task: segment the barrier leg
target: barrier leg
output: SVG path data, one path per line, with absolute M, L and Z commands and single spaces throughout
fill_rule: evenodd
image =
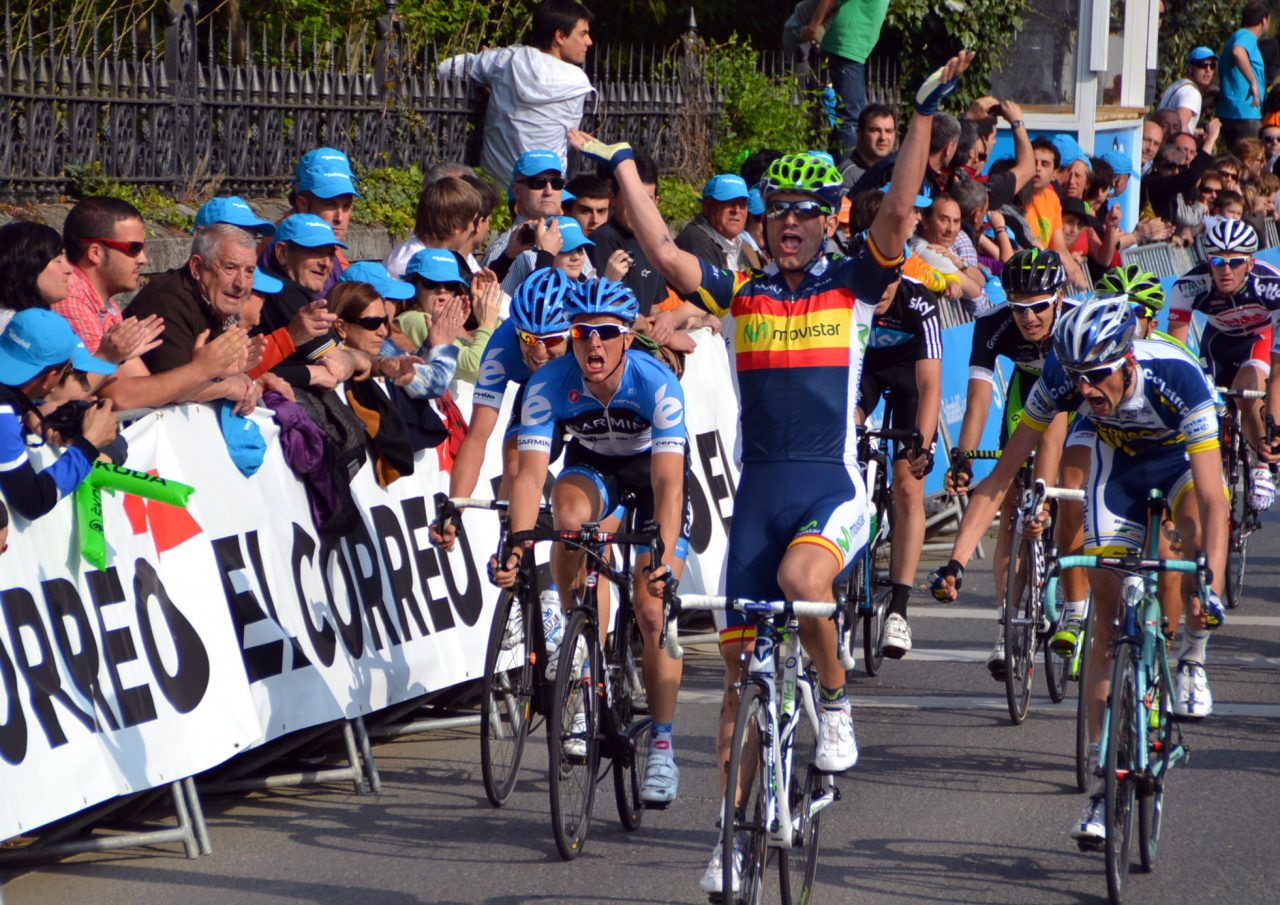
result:
M 187 777 L 182 783 L 187 796 L 188 803 L 197 840 L 199 844 L 200 854 L 207 855 L 212 854 L 212 847 L 207 825 L 197 789 L 193 777 Z
M 381 793 L 381 782 L 366 726 L 363 717 L 357 717 L 354 721 L 354 727 L 359 746 L 365 772 L 368 778 L 370 788 L 373 793 Z
M 352 721 L 348 720 L 343 722 L 342 729 L 343 739 L 346 746 L 348 758 L 351 767 L 353 787 L 357 795 L 364 795 L 364 773 L 357 749 L 355 737 L 352 728 Z
M 185 832 L 182 840 L 188 859 L 196 859 L 200 853 L 200 848 L 196 839 L 184 788 L 182 782 L 173 782 L 170 787 L 179 826 Z

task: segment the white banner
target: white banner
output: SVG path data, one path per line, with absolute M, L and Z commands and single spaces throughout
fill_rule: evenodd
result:
M 189 776 L 290 731 L 363 714 L 480 676 L 496 590 L 484 579 L 484 564 L 498 543 L 498 522 L 493 513 L 468 512 L 463 542 L 447 555 L 428 544 L 433 494 L 449 484 L 434 451 L 420 457 L 413 475 L 379 489 L 367 464 L 351 483 L 364 524 L 338 541 L 322 540 L 314 528 L 303 486 L 285 463 L 276 425 L 264 411 L 253 416 L 268 442 L 265 461 L 250 479 L 233 466 L 211 407 L 192 405 L 158 412 L 129 427 L 129 466 L 196 486 L 187 511 L 126 496 L 103 496 L 109 568 L 99 573 L 80 560 L 69 499 L 32 525 L 15 518 L 0 599 L 0 840 L 106 799 Z M 737 437 L 737 410 L 721 338 L 702 333 L 684 378 L 692 464 L 693 536 L 686 588 L 711 592 L 722 586 L 724 550 L 738 472 L 731 460 Z M 513 391 L 490 440 L 478 496 L 488 496 L 501 472 L 501 445 Z M 469 411 L 469 392 L 464 388 L 458 403 Z

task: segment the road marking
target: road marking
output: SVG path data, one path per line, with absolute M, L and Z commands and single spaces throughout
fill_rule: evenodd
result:
M 956 619 L 988 619 L 994 622 L 996 618 L 996 607 L 954 607 L 944 606 L 931 606 L 911 607 L 910 616 L 912 620 L 919 618 Z M 1228 610 L 1226 626 L 1243 626 L 1280 627 L 1280 616 L 1238 615 Z

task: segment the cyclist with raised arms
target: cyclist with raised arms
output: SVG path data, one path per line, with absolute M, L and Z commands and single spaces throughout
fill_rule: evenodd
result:
M 1272 318 L 1280 306 L 1280 274 L 1253 259 L 1259 245 L 1256 231 L 1243 221 L 1221 220 L 1209 225 L 1201 239 L 1209 260 L 1175 282 L 1170 294 L 1169 335 L 1185 344 L 1194 312 L 1200 312 L 1207 318 L 1199 343 L 1200 360 L 1216 385 L 1239 390 L 1264 391 L 1271 370 Z M 1267 462 L 1259 460 L 1257 453 L 1264 436 L 1262 400 L 1232 400 L 1241 413 L 1241 427 L 1250 447 L 1250 504 L 1258 511 L 1268 510 L 1275 500 L 1275 482 Z
M 835 228 L 844 189 L 840 174 L 831 164 L 811 153 L 789 154 L 772 163 L 762 180 L 766 244 L 774 261 L 762 271 L 736 273 L 713 266 L 678 248 L 637 174 L 629 145 L 605 145 L 580 132 L 569 133 L 572 144 L 608 165 L 631 213 L 633 231 L 647 256 L 676 290 L 719 317 L 731 317 L 735 381 L 741 408 L 742 470 L 726 563 L 726 594 L 734 598 L 832 601 L 833 582 L 865 547 L 869 525 L 866 497 L 856 460 L 856 394 L 875 307 L 902 268 L 904 246 L 914 223 L 914 201 L 925 174 L 933 116 L 941 100 L 954 89 L 973 55 L 962 52 L 929 77 L 915 95 L 916 112 L 901 146 L 892 186 L 870 227 L 864 247 L 855 256 L 833 259 L 823 252 L 824 240 Z M 835 625 L 829 620 L 801 619 L 799 636 L 818 673 L 820 709 L 815 766 L 836 773 L 853 767 L 858 754 L 843 669 L 836 653 Z M 732 730 L 739 657 L 755 641 L 744 620 L 730 618 L 720 640 L 727 669 L 718 745 L 722 764 Z M 710 894 L 723 895 L 719 844 L 700 885 Z M 736 884 L 743 858 L 737 851 L 731 873 Z
M 1180 546 L 1175 549 L 1167 533 L 1161 540 L 1161 554 L 1191 558 L 1203 549 L 1213 574 L 1213 591 L 1206 602 L 1193 599 L 1194 581 L 1183 575 L 1180 592 L 1161 594 L 1168 624 L 1176 628 L 1186 605 L 1188 623 L 1176 679 L 1174 711 L 1178 716 L 1203 717 L 1213 709 L 1204 668 L 1207 627 L 1222 623 L 1221 583 L 1227 551 L 1228 511 L 1220 451 L 1214 393 L 1194 357 L 1173 343 L 1136 339 L 1137 320 L 1126 297 L 1093 298 L 1062 317 L 1054 332 L 1053 351 L 994 472 L 974 489 L 948 564 L 936 571 L 931 585 L 942 599 L 956 599 L 965 567 L 1014 475 L 1050 422 L 1060 413 L 1079 411 L 1095 431 L 1086 494 L 1086 555 L 1120 555 L 1142 552 L 1148 491 L 1160 489 L 1171 506 Z M 1091 760 L 1095 765 L 1111 670 L 1113 627 L 1121 601 L 1121 580 L 1114 572 L 1091 569 L 1088 580 L 1093 593 L 1086 699 Z M 1072 834 L 1082 848 L 1095 848 L 1105 840 L 1103 778 L 1095 776 L 1088 803 Z
M 1000 276 L 1008 301 L 981 314 L 974 323 L 965 413 L 958 440 L 960 450 L 974 450 L 980 444 L 996 387 L 998 358 L 1004 357 L 1013 363 L 1001 427 L 999 445 L 1002 449 L 1021 419 L 1024 403 L 1038 379 L 1051 345 L 1053 328 L 1066 307 L 1075 305 L 1062 297 L 1068 277 L 1057 252 L 1032 248 L 1015 253 L 1005 264 Z M 1008 561 L 1010 556 L 1016 511 L 1002 499 L 998 507 L 1002 513 L 993 564 L 998 621 L 1003 626 Z M 1066 418 L 1058 419 L 1040 444 L 1035 475 L 1054 485 L 1057 480 L 1066 426 Z M 1063 577 L 1066 619 L 1079 618 L 1086 604 L 1087 579 L 1074 571 Z M 1070 539 L 1078 535 L 1082 516 L 1077 505 L 1068 503 L 1060 507 L 1059 534 L 1063 550 L 1073 549 Z M 971 461 L 963 457 L 944 479 L 949 492 L 967 493 L 972 477 Z M 1004 631 L 1000 628 L 986 665 L 995 680 L 1005 680 Z M 1088 462 L 1077 452 L 1061 464 L 1069 472 L 1064 483 L 1079 488 Z
M 924 449 L 916 450 L 904 443 L 896 443 L 892 461 L 893 502 L 890 574 L 892 589 L 883 632 L 883 654 L 896 659 L 904 656 L 912 647 L 907 608 L 925 538 L 924 480 L 932 468 L 935 450 L 935 436 L 940 412 L 942 340 L 937 297 L 917 281 L 904 276 L 890 284 L 876 309 L 858 395 L 858 419 L 860 426 L 884 397 L 886 427 L 897 430 L 919 430 Z
M 640 794 L 642 801 L 667 805 L 678 793 L 678 770 L 674 761 L 673 727 L 682 663 L 667 656 L 658 643 L 663 626 L 662 575 L 681 575 L 689 537 L 687 449 L 683 391 L 673 372 L 651 355 L 630 351 L 639 308 L 635 293 L 623 284 L 599 278 L 578 284 L 565 301 L 573 353 L 545 364 L 526 384 L 518 436 L 518 467 L 513 481 L 509 513 L 512 533 L 533 528 L 554 445 L 561 429 L 570 433 L 563 467 L 552 491 L 553 520 L 557 529 L 577 530 L 586 522 L 598 522 L 607 530 L 617 530 L 615 511 L 623 493 L 635 493 L 637 525 L 656 519 L 665 552 L 661 563 L 651 563 L 651 550 L 637 550 L 636 575 L 653 572 L 647 580 L 637 579 L 634 595 L 636 618 L 643 640 L 643 677 L 653 723 L 648 760 Z M 557 543 L 552 550 L 551 571 L 566 611 L 574 607 L 573 592 L 583 555 Z M 514 551 L 505 564 L 490 560 L 495 585 L 513 586 L 521 551 Z M 609 625 L 606 601 L 600 599 L 600 624 Z M 585 731 L 585 713 L 575 716 L 575 731 Z

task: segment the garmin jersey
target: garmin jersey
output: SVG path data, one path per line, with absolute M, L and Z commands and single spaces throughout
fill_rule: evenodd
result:
M 1035 342 L 1026 339 L 1017 326 L 1012 308 L 1006 301 L 982 313 L 975 320 L 969 367 L 969 379 L 980 379 L 994 385 L 998 358 L 1002 356 L 1009 359 L 1019 369 L 1033 377 L 1039 376 L 1044 366 L 1045 358 L 1051 348 L 1052 330 L 1041 341 Z M 1074 300 L 1063 298 L 1058 314 L 1059 318 L 1077 304 Z
M 686 445 L 683 390 L 672 371 L 649 354 L 628 351 L 625 355 L 621 382 L 606 406 L 588 392 L 575 356 L 567 355 L 547 363 L 526 384 L 518 437 L 518 450 L 550 452 L 558 429 L 563 429 L 584 447 L 599 455 L 625 457 L 645 453 L 684 453 Z
M 521 385 L 527 383 L 532 373 L 520 350 L 520 342 L 513 320 L 507 319 L 490 335 L 478 372 L 473 395 L 473 404 L 500 409 L 509 381 Z
M 1219 428 L 1213 391 L 1197 360 L 1179 346 L 1159 340 L 1135 340 L 1133 354 L 1137 365 L 1131 394 L 1110 413 L 1101 416 L 1093 412 L 1079 391 L 1078 382 L 1069 377 L 1052 352 L 1024 408 L 1022 423 L 1042 433 L 1058 412 L 1078 412 L 1087 415 L 1102 441 L 1132 456 L 1172 446 L 1181 446 L 1188 454 L 1218 447 Z
M 903 277 L 891 303 L 885 312 L 874 316 L 866 358 L 865 367 L 873 372 L 881 368 L 932 359 L 942 359 L 941 328 L 937 297 L 920 283 Z
M 797 290 L 792 292 L 775 263 L 760 271 L 732 272 L 701 261 L 702 283 L 689 299 L 716 316 L 733 318 L 724 333 L 731 338 L 735 385 L 741 408 L 742 462 L 833 462 L 853 465 L 856 461 L 856 405 L 860 377 L 875 308 L 903 259 L 885 259 L 870 240 L 858 254 L 837 259 L 821 256 L 810 266 Z
M 1198 311 L 1204 314 L 1210 327 L 1219 332 L 1235 336 L 1250 336 L 1259 334 L 1270 325 L 1276 311 L 1280 309 L 1280 272 L 1255 259 L 1254 270 L 1248 274 L 1242 287 L 1233 295 L 1227 297 L 1216 288 L 1209 273 L 1207 264 L 1194 268 L 1174 283 L 1170 293 L 1169 324 L 1190 325 L 1193 312 Z

